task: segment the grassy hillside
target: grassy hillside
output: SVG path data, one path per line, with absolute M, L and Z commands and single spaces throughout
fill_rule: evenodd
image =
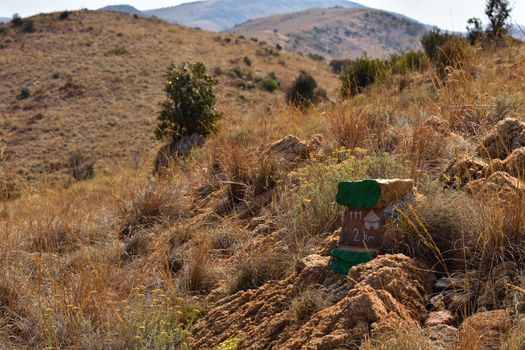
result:
M 2 68 L 0 72 L 0 93 L 1 127 L 0 142 L 4 157 L 3 168 L 14 181 L 43 179 L 67 181 L 67 161 L 73 152 L 79 151 L 96 162 L 100 172 L 140 163 L 148 153 L 159 146 L 153 135 L 160 103 L 163 99 L 163 74 L 169 65 L 189 61 L 203 61 L 218 81 L 218 105 L 228 124 L 246 118 L 247 113 L 254 117 L 264 115 L 269 107 L 284 99 L 284 92 L 270 93 L 256 89 L 254 81 L 273 72 L 284 90 L 301 70 L 306 70 L 318 77 L 322 86 L 333 86 L 336 79 L 323 64 L 275 50 L 275 49 L 232 34 L 215 34 L 188 29 L 157 20 L 110 12 L 73 12 L 66 20 L 58 20 L 58 13 L 33 17 L 35 33 L 23 33 L 9 26 L 0 35 L 0 61 Z
M 324 8 L 337 6 L 342 7 L 363 7 L 357 3 L 345 0 L 262 0 L 249 2 L 238 0 L 211 0 L 207 1 L 200 1 L 188 3 L 177 6 L 152 10 L 143 11 L 145 14 L 155 16 L 170 22 L 176 23 L 190 27 L 199 27 L 206 30 L 219 31 L 230 29 L 237 24 L 242 23 L 250 19 L 284 13 L 289 13 L 311 8 Z
M 89 154 L 106 155 L 109 162 L 127 158 L 128 152 L 159 147 L 151 140 L 155 113 L 163 97 L 158 87 L 165 67 L 174 58 L 199 57 L 218 74 L 220 109 L 226 114 L 219 131 L 187 157 L 176 159 L 164 176 L 152 176 L 152 162 L 138 162 L 65 187 L 21 188 L 18 198 L 0 199 L 0 342 L 2 349 L 276 349 L 446 349 L 523 349 L 525 328 L 525 49 L 524 44 L 509 39 L 503 47 L 463 47 L 453 67 L 440 64 L 393 66 L 346 101 L 335 97 L 340 85 L 323 64 L 291 55 L 266 56 L 270 47 L 237 38 L 185 29 L 157 21 L 112 13 L 78 12 L 65 21 L 57 21 L 57 14 L 36 17 L 34 34 L 8 33 L 0 38 L 8 47 L 0 50 L 2 90 L 0 96 L 3 147 L 2 172 L 25 168 L 22 164 L 60 159 L 77 145 Z M 402 202 L 385 216 L 384 238 L 379 257 L 351 269 L 347 277 L 328 271 L 329 255 L 340 239 L 344 208 L 334 203 L 338 182 L 371 178 L 411 178 L 417 187 L 417 195 Z M 283 94 L 241 89 L 250 82 L 229 69 L 248 67 L 261 76 L 273 71 L 286 85 L 301 67 L 313 72 L 320 84 L 331 92 L 332 99 L 302 110 L 283 105 Z M 21 87 L 29 88 L 29 97 L 17 100 Z M 442 46 L 465 44 L 456 38 Z M 43 168 L 53 174 L 59 170 Z
M 396 52 L 410 50 L 416 50 L 420 48 L 419 40 L 426 31 L 425 26 L 415 21 L 383 11 L 368 9 L 357 9 L 331 8 L 329 9 L 312 9 L 294 13 L 255 19 L 236 26 L 230 31 L 250 37 L 254 37 L 274 45 L 278 44 L 289 51 L 301 54 L 319 55 L 328 58 L 356 58 L 366 53 L 371 57 L 383 57 Z

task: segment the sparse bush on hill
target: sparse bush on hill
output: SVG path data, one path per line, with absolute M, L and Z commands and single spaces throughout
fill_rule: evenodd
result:
M 446 74 L 448 68 L 458 69 L 462 67 L 468 60 L 471 55 L 471 49 L 465 39 L 459 37 L 455 37 L 447 41 L 443 44 L 440 47 L 434 62 L 439 74 Z
M 91 160 L 83 153 L 79 151 L 74 151 L 70 156 L 67 165 L 70 174 L 75 180 L 79 181 L 91 179 L 95 176 L 95 161 Z
M 393 73 L 404 74 L 409 71 L 420 71 L 428 66 L 428 59 L 424 52 L 411 50 L 403 54 L 395 54 L 391 55 L 389 63 L 391 72 Z
M 71 13 L 72 12 L 70 12 L 66 10 L 66 11 L 61 12 L 58 18 L 61 21 L 67 20 L 69 17 Z
M 19 14 L 15 13 L 12 17 L 10 24 L 14 27 L 21 27 L 23 24 L 23 20 L 20 16 Z
M 339 60 L 335 59 L 331 61 L 330 62 L 329 64 L 334 74 L 341 74 L 344 70 L 346 67 L 350 65 L 352 61 L 350 60 Z
M 421 43 L 426 54 L 431 61 L 435 61 L 435 60 L 439 52 L 439 47 L 454 36 L 450 34 L 445 32 L 443 32 L 437 27 L 432 30 L 424 34 L 421 40 Z
M 257 87 L 261 89 L 266 91 L 271 92 L 278 90 L 280 86 L 279 82 L 273 78 L 269 77 L 258 81 L 257 83 Z
M 31 95 L 30 90 L 27 88 L 22 88 L 20 91 L 19 95 L 17 97 L 18 100 L 23 100 L 29 98 Z
M 363 91 L 363 89 L 379 80 L 383 78 L 387 70 L 385 62 L 379 59 L 371 59 L 367 57 L 363 57 L 353 62 L 350 66 L 348 66 L 341 76 L 342 87 L 341 88 L 341 94 L 344 98 L 348 98 L 354 96 Z
M 314 105 L 320 102 L 326 98 L 326 91 L 318 87 L 317 82 L 313 76 L 308 73 L 303 71 L 299 75 L 294 81 L 292 85 L 289 89 L 286 96 L 288 103 L 300 108 L 306 108 L 311 105 Z
M 446 75 L 449 68 L 458 69 L 466 62 L 470 55 L 470 48 L 466 40 L 459 36 L 441 32 L 442 31 L 437 28 L 426 33 L 421 40 L 422 45 L 428 58 L 433 64 L 437 71 L 438 75 L 442 77 Z
M 158 116 L 159 124 L 156 131 L 157 138 L 162 138 L 168 135 L 174 142 L 182 137 L 197 134 L 205 136 L 216 131 L 218 127 L 217 123 L 220 118 L 220 114 L 215 108 L 216 98 L 213 92 L 213 87 L 217 84 L 215 80 L 207 74 L 205 64 L 198 62 L 196 63 L 183 63 L 179 65 L 169 67 L 165 75 L 166 83 L 164 89 L 167 97 L 166 101 L 162 104 L 162 110 Z
M 467 38 L 471 44 L 471 45 L 475 45 L 478 42 L 483 38 L 484 33 L 481 20 L 478 18 L 470 18 L 467 22 Z

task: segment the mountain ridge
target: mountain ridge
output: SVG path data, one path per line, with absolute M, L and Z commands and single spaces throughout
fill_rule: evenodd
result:
M 165 20 L 172 23 L 214 31 L 220 31 L 229 29 L 236 25 L 251 19 L 273 15 L 300 11 L 310 8 L 327 8 L 337 6 L 352 8 L 364 8 L 364 6 L 355 2 L 344 0 L 290 0 L 286 1 L 278 0 L 266 0 L 254 2 L 247 4 L 240 0 L 210 0 L 187 3 L 172 7 L 142 11 L 146 15 L 154 16 Z

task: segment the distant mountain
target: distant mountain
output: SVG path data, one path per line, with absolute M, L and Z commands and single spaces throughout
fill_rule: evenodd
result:
M 237 0 L 209 0 L 182 4 L 178 6 L 153 10 L 143 11 L 144 14 L 155 16 L 170 22 L 179 24 L 190 27 L 199 27 L 203 29 L 215 31 L 227 30 L 236 25 L 251 19 L 273 15 L 300 11 L 312 8 L 327 8 L 335 6 L 349 8 L 365 8 L 361 5 L 347 0 L 259 0 L 255 1 Z
M 234 27 L 231 31 L 249 37 L 255 37 L 272 45 L 279 45 L 285 49 L 300 54 L 322 56 L 328 59 L 337 58 L 353 58 L 361 56 L 366 53 L 369 57 L 383 57 L 397 52 L 420 48 L 420 38 L 427 30 L 426 26 L 410 18 L 384 11 L 366 8 L 330 8 L 326 9 L 311 9 L 299 12 L 254 19 Z
M 117 12 L 126 13 L 134 15 L 144 15 L 143 13 L 134 7 L 129 5 L 111 5 L 102 8 L 99 10 Z
M 513 25 L 512 29 L 511 30 L 511 34 L 516 38 L 518 38 L 522 40 L 525 40 L 525 25 L 519 25 L 519 28 L 517 25 Z
M 0 17 L 0 23 L 6 23 L 10 21 L 11 19 L 12 18 L 4 17 Z

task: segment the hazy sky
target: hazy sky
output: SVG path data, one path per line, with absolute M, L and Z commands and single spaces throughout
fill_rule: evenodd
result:
M 406 15 L 427 24 L 437 25 L 443 28 L 453 30 L 463 30 L 469 17 L 480 17 L 486 23 L 483 13 L 485 0 L 360 0 L 353 0 L 367 6 L 393 11 Z M 49 12 L 65 10 L 73 10 L 83 8 L 95 9 L 112 4 L 124 3 L 132 5 L 141 10 L 172 6 L 188 1 L 180 0 L 68 0 L 0 0 L 0 16 L 10 17 L 13 13 L 18 13 L 24 17 L 42 12 Z M 513 21 L 525 25 L 525 0 L 510 0 L 513 7 Z M 249 2 L 258 0 L 245 0 Z

